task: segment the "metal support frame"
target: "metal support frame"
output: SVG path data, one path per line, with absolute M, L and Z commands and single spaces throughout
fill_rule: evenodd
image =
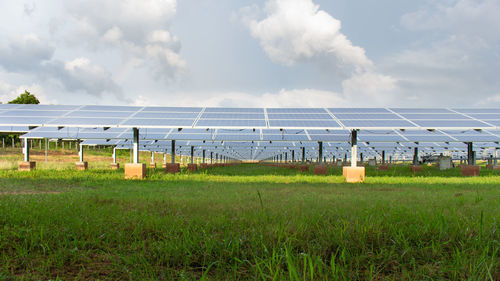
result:
M 30 148 L 29 143 L 30 143 L 29 139 L 25 138 L 24 139 L 23 146 L 24 162 L 29 162 L 30 154 Z
M 305 162 L 305 147 L 302 147 L 302 160 L 301 161 L 303 165 Z
M 474 153 L 473 148 L 473 144 L 472 142 L 468 142 L 467 144 L 468 160 L 468 165 L 475 165 Z
M 171 143 L 171 163 L 174 164 L 175 162 L 175 140 L 172 140 Z
M 419 152 L 418 147 L 415 147 L 414 150 L 413 161 L 413 165 L 418 165 L 418 154 Z
M 114 163 L 118 162 L 116 160 L 116 147 L 113 147 L 112 157 L 113 161 L 113 163 Z
M 155 152 L 153 151 L 151 151 L 151 163 L 155 163 Z
M 320 141 L 318 143 L 319 148 L 318 146 L 318 163 L 321 164 L 322 164 L 323 156 L 323 143 L 324 142 Z
M 82 143 L 80 143 L 79 146 L 79 160 L 80 162 L 84 162 L 84 147 Z
M 134 164 L 138 164 L 139 162 L 139 129 L 137 128 L 133 128 L 133 162 Z
M 194 146 L 191 146 L 191 158 L 190 163 L 193 164 L 194 162 Z
M 351 133 L 351 167 L 356 167 L 357 165 L 357 131 L 355 130 L 354 129 Z
M 382 165 L 385 165 L 385 150 L 383 150 L 382 153 Z
M 204 149 L 202 152 L 202 163 L 205 163 L 205 155 L 206 151 Z
M 213 152 L 210 152 L 210 163 L 213 164 Z

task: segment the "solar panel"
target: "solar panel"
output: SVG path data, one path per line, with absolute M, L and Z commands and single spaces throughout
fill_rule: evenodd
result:
M 8 110 L 10 111 L 5 111 L 1 113 L 0 112 L 0 116 L 5 117 L 11 117 L 15 118 L 20 117 L 58 117 L 63 115 L 68 112 L 66 111 L 44 111 L 18 110 Z
M 83 107 L 79 110 L 86 110 L 105 111 L 126 111 L 135 112 L 141 109 L 142 109 L 142 107 L 130 106 L 109 106 L 91 105 L 87 105 Z
M 461 114 L 452 113 L 448 114 L 440 113 L 427 113 L 423 114 L 419 113 L 418 114 L 412 113 L 410 114 L 401 114 L 403 117 L 413 121 L 414 120 L 471 120 L 470 118 L 465 116 Z
M 333 128 L 340 128 L 340 126 L 336 121 L 332 120 L 331 121 L 325 120 L 317 120 L 313 121 L 305 120 L 269 120 L 269 125 L 273 127 L 281 127 L 286 128 L 284 127 L 297 128 L 316 128 L 320 127 Z
M 364 114 L 373 113 L 391 113 L 391 112 L 384 108 L 328 108 L 329 111 L 334 114 L 349 113 L 360 113 Z
M 208 113 L 206 112 L 202 114 L 200 118 L 203 119 L 258 119 L 265 120 L 265 116 L 263 113 L 259 114 L 255 114 L 233 113 Z
M 267 112 L 268 114 L 277 113 L 327 113 L 325 109 L 321 108 L 267 108 Z
M 447 109 L 441 108 L 393 108 L 389 109 L 397 113 L 442 113 L 453 113 L 453 112 Z
M 454 127 L 461 128 L 467 127 L 478 128 L 492 127 L 491 126 L 485 123 L 479 121 L 473 120 L 413 120 L 413 122 L 422 127 L 429 128 L 450 128 Z
M 373 128 L 377 127 L 382 128 L 415 128 L 415 125 L 407 121 L 403 120 L 383 120 L 379 121 L 373 120 L 341 120 L 344 126 L 352 128 Z
M 112 117 L 125 118 L 130 116 L 134 113 L 130 112 L 122 111 L 88 111 L 78 110 L 76 111 L 70 112 L 64 117 L 97 117 L 95 116 L 104 117 Z
M 175 127 L 192 126 L 194 121 L 194 119 L 160 119 L 138 118 L 135 118 L 127 120 L 121 124 L 119 123 L 122 126 L 134 127 L 148 126 Z
M 264 113 L 264 109 L 262 108 L 221 108 L 211 107 L 207 107 L 205 110 L 205 112 L 210 113 L 261 113 L 263 114 Z
M 367 113 L 369 114 L 363 113 L 345 113 L 341 114 L 334 114 L 336 118 L 337 118 L 342 121 L 343 120 L 398 120 L 402 119 L 402 118 L 395 114 L 391 113 L 383 113 L 379 114 Z
M 199 119 L 196 125 L 198 127 L 263 127 L 267 126 L 265 120 L 247 120 L 243 119 L 239 120 L 227 119 Z

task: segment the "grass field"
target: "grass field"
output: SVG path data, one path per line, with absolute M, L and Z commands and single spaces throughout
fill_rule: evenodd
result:
M 141 181 L 123 181 L 123 170 L 114 171 L 102 168 L 79 172 L 71 168 L 60 170 L 40 169 L 30 172 L 20 172 L 7 168 L 0 171 L 0 280 L 19 279 L 31 280 L 50 279 L 73 280 L 103 279 L 168 280 L 406 280 L 500 280 L 500 173 L 491 171 L 483 173 L 481 177 L 463 178 L 457 169 L 442 172 L 426 166 L 421 176 L 410 173 L 407 167 L 394 167 L 387 171 L 367 170 L 367 182 L 363 184 L 344 184 L 340 169 L 331 168 L 328 176 L 317 176 L 288 169 L 249 164 L 229 167 L 212 168 L 205 171 L 167 175 L 158 170 L 148 170 L 148 179 Z

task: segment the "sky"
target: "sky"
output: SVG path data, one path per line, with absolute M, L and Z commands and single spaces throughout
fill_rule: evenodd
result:
M 295 107 L 500 107 L 500 32 L 500 0 L 420 0 L 416 1 L 376 0 L 157 0 L 50 0 L 24 1 L 0 1 L 0 102 L 6 103 L 27 89 L 46 104 L 93 104 L 170 106 Z

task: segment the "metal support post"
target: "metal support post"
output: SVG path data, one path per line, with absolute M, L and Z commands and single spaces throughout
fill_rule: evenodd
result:
M 468 163 L 466 164 L 471 165 L 472 165 L 476 164 L 474 162 L 474 157 L 473 144 L 472 142 L 468 142 L 467 144 L 468 158 Z
M 137 128 L 133 128 L 133 162 L 134 164 L 138 164 L 139 162 L 139 129 Z
M 193 164 L 194 162 L 194 146 L 191 146 L 191 159 L 190 163 Z
M 171 163 L 174 164 L 175 162 L 175 140 L 172 140 L 171 143 Z
M 323 154 L 323 143 L 324 142 L 320 141 L 318 143 L 319 148 L 318 149 L 318 164 L 322 164 Z
M 357 165 L 357 131 L 355 130 L 354 129 L 351 133 L 351 167 L 356 167 Z
M 25 138 L 24 139 L 23 151 L 24 157 L 24 162 L 29 162 L 30 152 L 30 148 L 29 143 L 30 143 L 29 139 Z

